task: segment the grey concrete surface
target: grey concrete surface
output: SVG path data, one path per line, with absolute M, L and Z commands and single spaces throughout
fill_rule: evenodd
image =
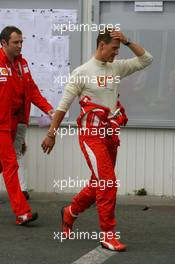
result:
M 54 234 L 60 233 L 60 210 L 62 206 L 68 204 L 72 197 L 72 194 L 61 194 L 31 193 L 31 198 L 30 203 L 34 211 L 37 210 L 39 214 L 39 219 L 26 227 L 18 226 L 15 225 L 15 218 L 11 210 L 6 193 L 0 193 L 0 198 L 5 202 L 0 205 L 0 264 L 70 264 L 85 254 L 99 246 L 98 240 L 88 239 L 81 239 L 67 240 L 62 242 Z M 117 204 L 116 213 L 118 221 L 117 230 L 121 235 L 121 240 L 129 246 L 127 252 L 116 253 L 103 263 L 138 264 L 175 264 L 175 198 L 159 197 L 151 197 L 119 196 Z M 94 205 L 88 210 L 80 215 L 74 226 L 74 230 L 77 234 L 83 230 L 90 233 L 95 232 L 99 232 L 97 212 Z M 146 207 L 149 210 L 142 210 Z

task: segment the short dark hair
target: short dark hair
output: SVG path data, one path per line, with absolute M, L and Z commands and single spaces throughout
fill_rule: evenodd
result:
M 111 42 L 112 38 L 110 35 L 110 34 L 112 31 L 113 30 L 108 30 L 106 27 L 105 30 L 101 31 L 100 30 L 97 38 L 97 49 L 98 47 L 100 42 L 102 41 L 106 43 L 107 44 Z
M 22 31 L 18 28 L 14 26 L 9 26 L 5 27 L 1 32 L 0 35 L 0 42 L 2 45 L 2 40 L 5 40 L 8 44 L 11 35 L 14 31 L 15 32 L 18 34 L 22 35 Z

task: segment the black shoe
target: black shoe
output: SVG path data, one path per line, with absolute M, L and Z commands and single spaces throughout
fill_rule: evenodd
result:
M 26 200 L 29 200 L 30 198 L 30 196 L 28 192 L 27 191 L 23 191 L 24 197 L 25 195 Z

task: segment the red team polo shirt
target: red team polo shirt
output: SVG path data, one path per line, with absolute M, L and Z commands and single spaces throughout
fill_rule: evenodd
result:
M 0 50 L 0 130 L 6 130 L 10 131 L 12 126 L 11 121 L 15 115 L 18 115 L 19 122 L 28 124 L 29 120 L 31 104 L 32 103 L 42 110 L 42 111 L 46 113 L 53 108 L 41 94 L 37 86 L 32 78 L 30 71 L 28 67 L 27 61 L 20 55 L 16 58 L 13 65 L 9 61 L 7 57 L 2 48 Z

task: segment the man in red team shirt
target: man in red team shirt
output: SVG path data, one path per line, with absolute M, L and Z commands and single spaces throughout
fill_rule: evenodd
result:
M 38 218 L 38 213 L 33 213 L 21 190 L 18 178 L 18 165 L 15 150 L 13 144 L 15 137 L 18 123 L 28 124 L 30 112 L 31 102 L 44 112 L 51 116 L 53 112 L 53 108 L 41 94 L 30 73 L 27 62 L 21 55 L 22 43 L 23 42 L 22 33 L 19 29 L 13 26 L 9 26 L 4 28 L 0 34 L 0 40 L 2 47 L 0 50 L 0 159 L 4 180 L 9 197 L 12 208 L 16 216 L 16 225 L 24 225 Z

